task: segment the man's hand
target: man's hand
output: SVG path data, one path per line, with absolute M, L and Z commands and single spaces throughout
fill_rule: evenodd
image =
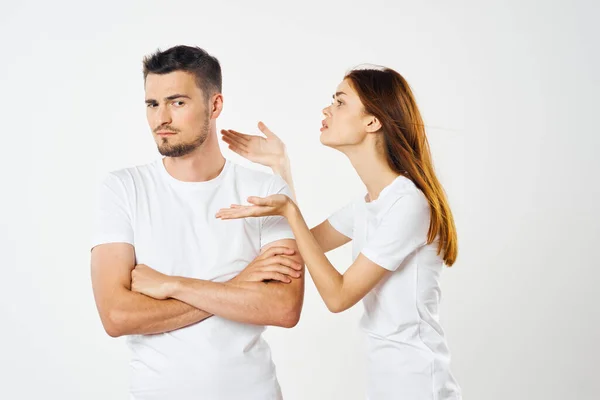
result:
M 159 300 L 167 299 L 174 283 L 175 283 L 173 277 L 161 273 L 144 264 L 139 264 L 132 270 L 131 277 L 131 290 Z
M 272 247 L 256 258 L 239 274 L 229 282 L 235 283 L 238 282 L 249 282 L 278 281 L 284 283 L 291 283 L 293 278 L 301 278 L 302 265 L 295 261 L 289 257 L 295 254 L 295 250 L 284 247 Z

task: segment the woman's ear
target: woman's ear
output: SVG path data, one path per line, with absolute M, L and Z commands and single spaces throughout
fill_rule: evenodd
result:
M 366 129 L 367 133 L 375 133 L 381 130 L 382 126 L 380 121 L 379 120 L 379 119 L 372 115 L 367 117 L 366 124 Z

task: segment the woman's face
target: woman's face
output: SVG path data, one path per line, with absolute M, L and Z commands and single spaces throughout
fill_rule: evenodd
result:
M 336 92 L 333 96 L 333 100 L 332 104 L 322 110 L 325 117 L 321 131 L 320 141 L 324 145 L 334 148 L 359 144 L 364 140 L 368 133 L 367 126 L 372 117 L 365 114 L 363 105 L 358 95 L 351 85 L 349 81 L 345 79 L 337 86 Z

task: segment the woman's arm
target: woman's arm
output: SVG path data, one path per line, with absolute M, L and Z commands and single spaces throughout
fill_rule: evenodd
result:
M 389 271 L 372 262 L 361 254 L 357 258 L 344 274 L 340 274 L 333 266 L 325 255 L 326 248 L 321 248 L 316 238 L 309 229 L 298 207 L 294 203 L 287 215 L 288 220 L 293 231 L 301 255 L 319 293 L 330 311 L 336 313 L 344 311 L 357 303 L 387 275 Z M 326 236 L 320 238 L 325 244 L 336 245 Z M 331 230 L 336 230 L 326 221 L 320 225 L 327 224 Z M 329 228 L 320 228 L 324 230 Z
M 338 231 L 330 224 L 327 219 L 320 224 L 312 228 L 310 231 L 324 253 L 326 253 L 339 247 L 351 241 L 351 238 L 344 235 Z
M 292 176 L 290 160 L 287 154 L 286 147 L 282 140 L 275 134 L 263 123 L 259 121 L 258 128 L 266 137 L 245 134 L 234 130 L 221 130 L 223 141 L 229 145 L 229 149 L 249 160 L 271 168 L 274 174 L 281 176 L 291 189 L 294 200 L 297 202 Z M 325 253 L 348 243 L 351 239 L 345 236 L 333 228 L 327 220 L 317 226 L 311 229 L 311 231 L 317 242 Z
M 279 162 L 272 167 L 274 174 L 278 175 L 283 178 L 290 188 L 294 200 L 297 201 L 297 199 L 292 177 L 291 168 L 291 164 L 286 152 L 285 152 Z
M 237 206 L 219 211 L 216 216 L 222 219 L 230 219 L 271 215 L 281 215 L 287 218 L 294 234 L 299 251 L 319 293 L 330 311 L 337 313 L 348 309 L 359 301 L 387 275 L 389 271 L 371 261 L 361 254 L 344 274 L 340 274 L 329 261 L 324 252 L 328 248 L 341 242 L 329 242 L 321 237 L 321 241 L 326 245 L 324 249 L 310 231 L 297 205 L 285 195 L 273 195 L 266 198 L 249 197 L 248 201 L 254 206 Z M 328 229 L 326 225 L 317 231 Z

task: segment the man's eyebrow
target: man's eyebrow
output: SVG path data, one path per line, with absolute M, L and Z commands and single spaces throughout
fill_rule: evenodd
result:
M 188 96 L 183 94 L 175 94 L 170 96 L 169 96 L 164 99 L 167 101 L 173 100 L 179 98 L 183 98 L 192 99 Z
M 174 100 L 178 98 L 183 98 L 192 99 L 188 96 L 183 94 L 175 94 L 170 96 L 169 96 L 164 99 L 165 101 L 169 101 Z M 147 99 L 146 98 L 145 103 L 150 104 L 154 104 L 158 102 L 154 99 Z

